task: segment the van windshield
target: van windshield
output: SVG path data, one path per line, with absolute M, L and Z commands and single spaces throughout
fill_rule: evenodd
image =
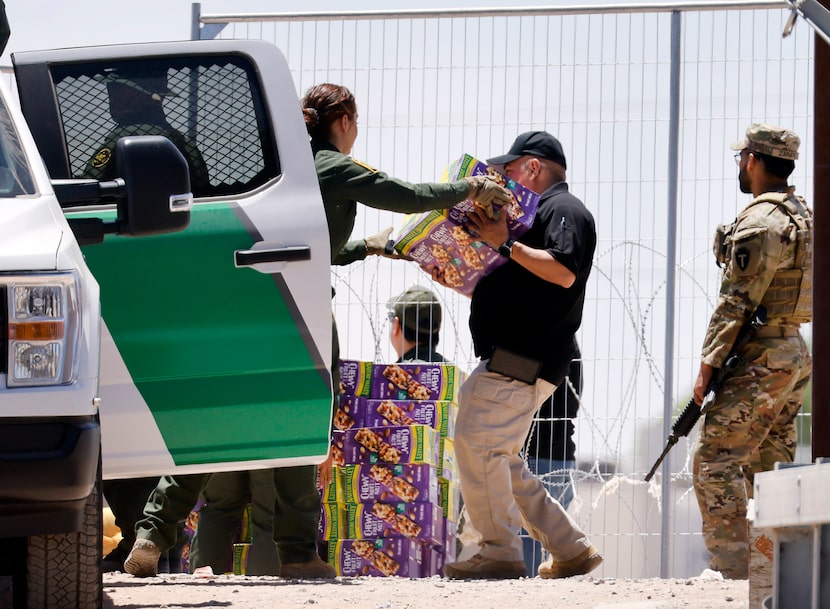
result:
M 35 194 L 35 188 L 33 176 L 22 146 L 16 129 L 4 99 L 0 95 L 0 198 L 7 198 Z

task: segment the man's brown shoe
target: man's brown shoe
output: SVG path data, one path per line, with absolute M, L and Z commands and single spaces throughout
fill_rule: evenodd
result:
M 281 565 L 279 575 L 281 578 L 290 579 L 334 579 L 336 576 L 336 570 L 332 565 L 324 561 L 318 557 L 314 557 L 312 560 L 301 563 L 285 563 Z
M 449 563 L 444 566 L 444 576 L 451 579 L 516 579 L 526 575 L 526 567 L 523 560 L 515 561 L 501 561 L 488 558 L 480 554 L 476 554 L 466 561 Z
M 547 579 L 555 579 L 587 574 L 595 569 L 602 563 L 603 559 L 596 547 L 591 546 L 574 558 L 566 561 L 555 561 L 550 559 L 541 564 L 538 569 L 538 574 L 540 578 Z

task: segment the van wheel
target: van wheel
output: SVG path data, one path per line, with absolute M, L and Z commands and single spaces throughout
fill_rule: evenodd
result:
M 101 467 L 99 458 L 97 481 L 87 500 L 81 531 L 64 534 L 33 536 L 28 538 L 26 585 L 27 609 L 102 609 L 102 575 L 100 567 L 102 556 L 102 520 Z

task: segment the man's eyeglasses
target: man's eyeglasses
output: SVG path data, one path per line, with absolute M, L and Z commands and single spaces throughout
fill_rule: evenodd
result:
M 389 311 L 387 315 L 389 323 L 391 324 L 395 319 L 397 316 L 394 311 Z
M 740 166 L 742 159 L 742 157 L 743 151 L 739 151 L 733 155 L 736 165 Z

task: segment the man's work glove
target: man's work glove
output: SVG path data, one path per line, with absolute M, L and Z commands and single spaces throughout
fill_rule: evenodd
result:
M 364 238 L 367 251 L 367 256 L 372 255 L 378 255 L 393 259 L 405 259 L 393 248 L 393 242 L 390 238 L 393 227 L 388 227 L 374 235 Z
M 468 198 L 474 201 L 485 210 L 489 218 L 494 219 L 498 218 L 498 210 L 494 206 L 500 207 L 512 203 L 512 195 L 509 190 L 497 183 L 495 176 L 485 175 L 466 177 L 465 179 L 470 187 Z

